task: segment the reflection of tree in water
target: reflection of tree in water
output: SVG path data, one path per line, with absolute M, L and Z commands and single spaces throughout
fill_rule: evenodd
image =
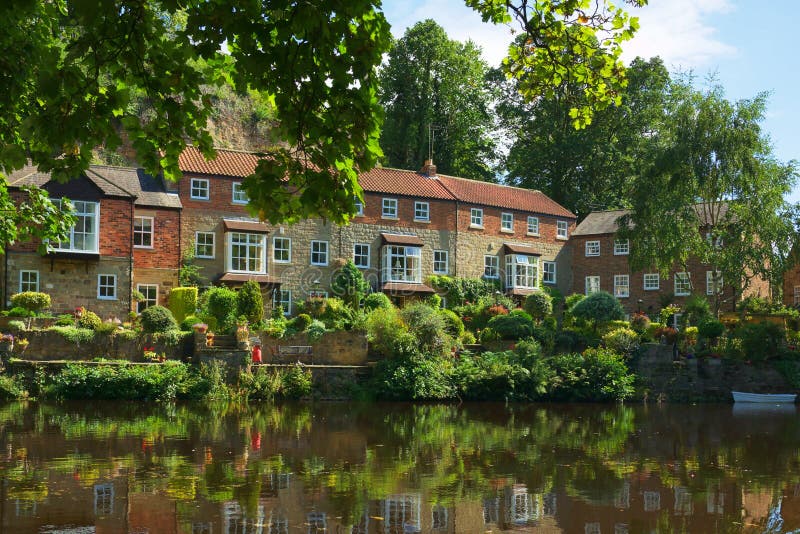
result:
M 612 406 L 332 404 L 315 406 L 296 404 L 273 406 L 211 406 L 93 405 L 80 407 L 30 404 L 0 405 L 0 452 L 0 475 L 5 481 L 6 497 L 39 504 L 48 497 L 50 479 L 75 477 L 88 487 L 127 469 L 131 491 L 158 491 L 179 502 L 236 503 L 243 517 L 274 521 L 278 532 L 289 518 L 264 505 L 264 499 L 276 500 L 314 495 L 327 514 L 358 532 L 367 532 L 370 521 L 398 532 L 447 529 L 454 505 L 460 502 L 475 502 L 487 523 L 504 527 L 532 524 L 554 515 L 565 522 L 569 507 L 643 515 L 649 526 L 666 525 L 665 529 L 690 524 L 699 516 L 717 517 L 714 529 L 721 530 L 740 512 L 742 490 L 778 496 L 785 485 L 800 483 L 797 467 L 800 463 L 800 423 L 793 417 L 733 417 L 729 407 L 678 407 L 652 408 Z M 80 454 L 64 455 L 64 450 L 81 450 Z

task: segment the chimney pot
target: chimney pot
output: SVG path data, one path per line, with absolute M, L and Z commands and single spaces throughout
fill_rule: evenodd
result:
M 426 159 L 424 164 L 420 172 L 424 174 L 429 177 L 435 177 L 437 171 L 436 167 L 433 163 L 433 159 Z

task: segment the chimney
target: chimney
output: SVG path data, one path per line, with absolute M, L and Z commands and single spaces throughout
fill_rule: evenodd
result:
M 424 164 L 420 171 L 423 175 L 424 174 L 429 177 L 436 177 L 436 167 L 433 163 L 433 159 L 426 159 Z

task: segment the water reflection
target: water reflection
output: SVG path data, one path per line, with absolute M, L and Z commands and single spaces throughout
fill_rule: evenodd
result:
M 800 427 L 794 410 L 746 412 L 727 406 L 676 406 L 650 407 L 534 405 L 372 405 L 350 404 L 191 407 L 126 404 L 57 405 L 18 403 L 0 406 L 0 525 L 2 532 L 255 533 L 406 533 L 561 532 L 594 533 L 674 532 L 786 532 L 800 528 Z

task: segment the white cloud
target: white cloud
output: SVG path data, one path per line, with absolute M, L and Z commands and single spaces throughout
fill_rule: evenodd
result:
M 717 36 L 717 31 L 713 24 L 713 18 L 731 12 L 733 8 L 728 0 L 653 0 L 643 8 L 630 8 L 631 14 L 639 17 L 640 28 L 633 39 L 623 45 L 623 58 L 627 62 L 638 56 L 649 58 L 657 55 L 662 57 L 668 67 L 684 69 L 695 69 L 707 67 L 720 57 L 737 55 L 737 48 L 720 40 Z
M 492 66 L 499 66 L 500 62 L 507 54 L 508 46 L 513 38 L 510 26 L 484 23 L 478 13 L 465 5 L 463 0 L 423 0 L 416 3 L 400 0 L 386 0 L 383 4 L 385 14 L 392 27 L 392 32 L 395 37 L 401 37 L 407 28 L 418 22 L 429 18 L 434 20 L 443 27 L 450 38 L 462 42 L 470 39 L 482 48 L 484 59 Z

